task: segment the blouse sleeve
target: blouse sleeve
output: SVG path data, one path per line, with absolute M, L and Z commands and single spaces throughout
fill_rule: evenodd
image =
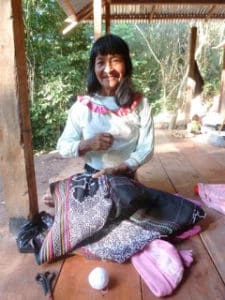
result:
M 82 124 L 79 121 L 81 113 L 80 105 L 76 102 L 70 109 L 68 115 L 65 127 L 57 143 L 57 147 L 56 147 L 60 154 L 64 157 L 78 157 L 78 146 L 80 142 L 82 133 L 81 126 L 78 124 Z
M 130 156 L 125 162 L 129 167 L 135 170 L 136 169 L 147 161 L 152 157 L 154 150 L 154 126 L 151 106 L 146 98 L 145 99 L 144 97 L 139 106 L 139 113 L 140 123 L 139 136 L 136 148 L 134 152 L 132 152 Z

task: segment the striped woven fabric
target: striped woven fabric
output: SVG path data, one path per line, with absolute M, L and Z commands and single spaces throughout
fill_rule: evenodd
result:
M 70 177 L 62 181 L 54 183 L 51 187 L 55 202 L 55 216 L 53 224 L 46 236 L 38 254 L 38 263 L 50 262 L 61 257 L 78 252 L 91 257 L 115 261 L 121 263 L 127 260 L 135 253 L 146 245 L 149 241 L 160 238 L 166 238 L 190 228 L 206 215 L 200 206 L 182 197 L 153 189 L 147 188 L 131 179 L 124 176 L 120 176 L 104 175 L 97 179 L 92 178 L 91 174 L 85 173 L 81 173 Z

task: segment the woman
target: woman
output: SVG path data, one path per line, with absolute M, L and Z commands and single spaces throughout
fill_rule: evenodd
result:
M 93 45 L 89 61 L 88 94 L 77 98 L 70 110 L 65 128 L 57 144 L 57 148 L 63 157 L 74 157 L 83 156 L 85 161 L 85 171 L 60 181 L 51 184 L 52 195 L 55 200 L 55 213 L 54 222 L 42 244 L 34 240 L 38 263 L 49 262 L 75 251 L 91 257 L 122 262 L 128 259 L 151 240 L 162 237 L 166 237 L 195 223 L 204 216 L 204 212 L 194 204 L 180 197 L 145 187 L 131 178 L 138 167 L 148 160 L 153 155 L 154 143 L 153 124 L 151 108 L 146 98 L 134 91 L 131 80 L 132 72 L 132 64 L 127 44 L 119 36 L 108 34 L 98 39 Z
M 58 141 L 57 148 L 63 157 L 74 157 L 83 156 L 86 162 L 85 169 L 94 173 L 93 177 L 97 177 L 103 174 L 128 174 L 133 173 L 136 169 L 150 158 L 153 153 L 154 144 L 153 123 L 151 109 L 147 99 L 140 94 L 135 92 L 131 83 L 132 69 L 132 64 L 128 46 L 124 40 L 117 36 L 112 34 L 108 34 L 98 39 L 93 45 L 90 56 L 88 82 L 88 95 L 79 97 L 70 110 L 65 128 L 61 136 Z

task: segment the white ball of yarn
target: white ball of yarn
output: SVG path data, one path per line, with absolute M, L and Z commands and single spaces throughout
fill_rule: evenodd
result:
M 109 281 L 109 277 L 107 272 L 104 268 L 100 267 L 97 267 L 94 269 L 89 273 L 88 280 L 91 287 L 97 290 L 101 290 L 107 287 Z

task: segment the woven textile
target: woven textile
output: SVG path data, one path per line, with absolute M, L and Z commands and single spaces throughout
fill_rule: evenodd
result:
M 65 180 L 54 183 L 51 187 L 55 202 L 55 217 L 53 225 L 50 229 L 43 243 L 37 256 L 38 263 L 50 262 L 56 259 L 76 251 L 91 257 L 110 260 L 121 263 L 127 260 L 135 253 L 146 245 L 150 241 L 161 238 L 167 238 L 172 235 L 182 232 L 192 226 L 206 215 L 200 206 L 179 196 L 146 187 L 138 183 L 132 179 L 124 176 L 119 176 L 105 175 L 95 179 L 88 173 L 83 173 L 72 176 Z

